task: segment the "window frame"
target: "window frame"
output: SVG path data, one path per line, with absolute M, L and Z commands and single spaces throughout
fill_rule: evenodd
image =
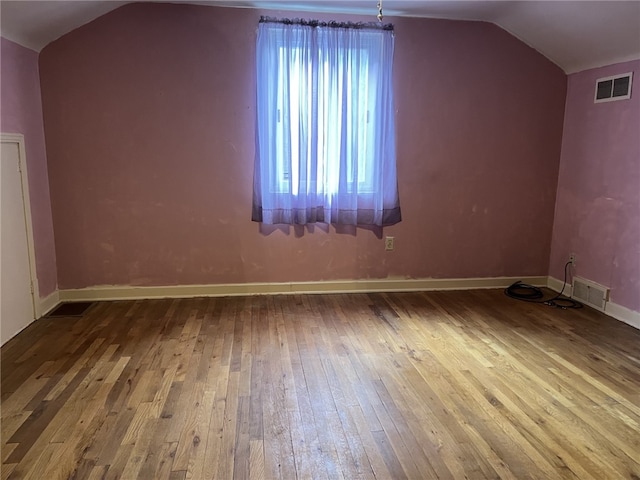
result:
M 613 75 L 614 76 L 603 77 L 596 80 L 594 99 L 594 103 L 601 103 L 621 100 L 630 99 L 631 97 L 631 92 L 633 76 L 633 72 L 626 72 L 628 73 Z M 628 78 L 628 85 L 626 94 L 622 95 L 615 95 L 615 86 L 616 80 L 625 79 L 623 78 Z M 611 82 L 609 89 L 608 96 L 599 98 L 598 96 L 601 84 L 606 82 Z

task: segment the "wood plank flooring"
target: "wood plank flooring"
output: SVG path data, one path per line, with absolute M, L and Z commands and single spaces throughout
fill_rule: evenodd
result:
M 498 290 L 460 292 L 267 296 L 98 302 L 81 318 L 42 318 L 1 348 L 1 479 L 8 479 L 406 479 L 640 479 L 640 331 L 590 309 L 564 310 L 510 300 Z

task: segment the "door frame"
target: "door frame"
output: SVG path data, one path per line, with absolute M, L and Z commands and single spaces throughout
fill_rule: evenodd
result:
M 35 254 L 32 220 L 28 176 L 28 171 L 26 159 L 26 152 L 23 134 L 13 133 L 0 133 L 0 143 L 17 144 L 18 150 L 18 158 L 21 181 L 21 188 L 23 204 L 23 214 L 26 231 L 27 245 L 27 249 L 29 260 L 29 264 L 33 318 L 35 320 L 39 318 L 42 312 L 40 312 L 39 291 Z

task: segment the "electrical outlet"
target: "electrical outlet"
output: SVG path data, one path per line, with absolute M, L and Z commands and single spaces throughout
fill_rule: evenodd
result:
M 394 250 L 394 237 L 387 236 L 386 238 L 385 236 L 385 250 L 389 251 Z
M 569 257 L 569 261 L 574 268 L 576 264 L 576 255 L 575 253 L 571 253 Z

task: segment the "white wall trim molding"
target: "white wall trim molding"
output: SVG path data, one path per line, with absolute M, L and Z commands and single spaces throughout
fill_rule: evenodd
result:
M 563 281 L 562 281 L 550 276 L 548 278 L 547 287 L 554 291 L 559 293 L 562 289 L 563 285 Z M 564 288 L 563 295 L 569 297 L 572 295 L 572 284 L 567 283 Z
M 635 328 L 640 330 L 640 312 L 636 312 L 625 307 L 611 302 L 606 302 L 604 313 L 610 316 Z
M 347 293 L 388 292 L 488 289 L 505 288 L 519 280 L 524 283 L 540 287 L 546 286 L 557 292 L 561 291 L 563 282 L 553 277 L 539 276 L 530 277 L 501 277 L 454 279 L 384 279 L 313 282 L 265 283 L 159 286 L 101 286 L 79 289 L 59 290 L 40 300 L 39 306 L 40 316 L 46 314 L 62 302 L 131 300 L 146 299 L 260 295 L 294 294 Z M 640 313 L 614 303 L 608 302 L 603 313 L 640 330 Z M 563 294 L 571 297 L 571 284 L 566 284 Z
M 46 297 L 40 299 L 36 307 L 36 318 L 40 318 L 47 315 L 51 311 L 60 303 L 60 291 L 56 290 Z
M 640 312 L 636 312 L 618 304 L 611 302 L 607 302 L 603 310 L 592 306 L 589 307 L 602 312 L 609 316 L 610 316 L 617 320 L 627 324 L 637 329 L 640 329 Z M 553 277 L 549 277 L 548 284 L 548 288 L 560 293 L 563 282 Z M 563 295 L 570 296 L 572 292 L 571 285 L 566 285 Z
M 25 222 L 28 260 L 30 272 L 32 305 L 34 318 L 31 321 L 38 318 L 38 308 L 39 288 L 35 255 L 35 248 L 32 217 L 31 210 L 31 196 L 29 190 L 29 183 L 28 166 L 26 158 L 26 150 L 25 146 L 24 135 L 20 133 L 0 133 L 0 139 L 2 143 L 7 143 L 16 144 L 18 149 L 18 156 L 22 194 Z
M 504 288 L 519 280 L 532 285 L 541 286 L 547 285 L 547 276 L 537 276 L 533 277 L 501 277 L 458 279 L 384 279 L 313 282 L 265 283 L 198 285 L 154 286 L 101 286 L 79 289 L 59 290 L 59 301 L 89 301 L 167 298 L 187 298 L 203 296 L 239 296 L 246 295 L 338 293 L 392 292 L 442 290 L 458 290 Z

